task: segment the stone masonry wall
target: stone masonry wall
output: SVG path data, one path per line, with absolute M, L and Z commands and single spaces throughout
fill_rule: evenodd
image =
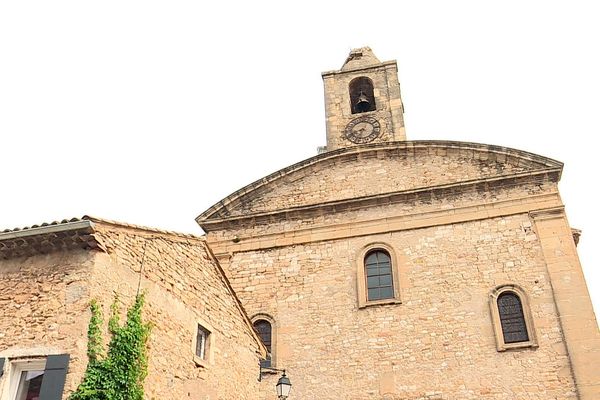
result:
M 110 314 L 109 308 L 115 293 L 119 295 L 123 318 L 126 310 L 133 302 L 138 287 L 140 267 L 143 263 L 142 289 L 147 291 L 144 319 L 153 324 L 149 345 L 149 373 L 145 383 L 146 399 L 228 400 L 233 398 L 252 400 L 258 397 L 258 364 L 262 349 L 246 317 L 202 239 L 190 236 L 173 234 L 94 221 L 97 239 L 108 251 L 73 250 L 0 261 L 0 358 L 41 357 L 50 354 L 71 354 L 64 395 L 64 400 L 80 383 L 87 364 L 87 330 L 90 318 L 89 303 L 93 297 L 103 305 L 105 324 Z M 195 362 L 193 344 L 198 322 L 211 331 L 206 361 Z M 6 375 L 0 379 L 0 393 L 8 387 Z
M 258 367 L 260 348 L 249 324 L 201 239 L 119 227 L 103 224 L 96 224 L 97 236 L 107 246 L 108 254 L 99 253 L 95 262 L 92 283 L 92 296 L 103 299 L 106 313 L 114 291 L 118 292 L 126 305 L 131 304 L 137 288 L 140 267 L 144 258 L 141 288 L 147 291 L 146 319 L 154 324 L 149 345 L 149 374 L 145 384 L 147 399 L 194 399 L 203 400 L 256 399 L 258 391 Z M 194 363 L 193 339 L 199 322 L 211 331 L 207 361 L 203 366 Z
M 86 351 L 87 341 L 86 333 L 89 320 L 89 291 L 90 273 L 93 263 L 93 256 L 90 252 L 82 250 L 73 250 L 64 252 L 5 260 L 0 260 L 0 356 L 12 359 L 25 358 L 37 358 L 51 354 L 70 354 L 70 363 L 65 388 L 67 392 L 75 388 L 87 363 Z M 0 380 L 0 393 L 7 389 L 8 381 L 7 374 Z
M 231 282 L 250 315 L 264 312 L 275 319 L 276 348 L 274 358 L 278 367 L 287 369 L 293 384 L 294 398 L 345 399 L 462 399 L 514 400 L 519 399 L 576 399 L 576 394 L 547 271 L 537 236 L 527 213 L 503 217 L 345 239 L 314 242 L 301 245 L 234 253 L 228 265 Z M 490 292 L 500 284 L 517 284 L 527 293 L 539 347 L 497 352 L 488 302 Z M 372 306 L 358 310 L 357 291 L 357 256 L 364 247 L 373 242 L 385 243 L 394 249 L 399 263 L 402 304 Z

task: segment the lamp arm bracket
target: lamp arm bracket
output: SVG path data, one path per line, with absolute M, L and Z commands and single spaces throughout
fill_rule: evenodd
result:
M 268 367 L 262 366 L 259 362 L 259 375 L 258 379 L 259 383 L 262 379 L 262 376 L 265 371 L 280 372 L 282 372 L 284 376 L 286 371 L 287 370 L 272 367 Z

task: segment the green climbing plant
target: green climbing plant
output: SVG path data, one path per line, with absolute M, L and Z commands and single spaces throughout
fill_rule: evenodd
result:
M 83 379 L 76 391 L 69 396 L 69 400 L 142 400 L 144 395 L 143 382 L 147 374 L 147 342 L 149 337 L 151 324 L 143 322 L 141 314 L 144 303 L 144 294 L 139 294 L 127 313 L 127 318 L 123 326 L 119 322 L 119 316 L 118 297 L 116 295 L 111 307 L 111 314 L 108 324 L 108 329 L 111 336 L 107 351 L 105 356 L 102 335 L 103 318 L 101 308 L 94 299 L 89 306 L 92 314 L 88 329 L 88 345 L 87 349 L 88 365 Z

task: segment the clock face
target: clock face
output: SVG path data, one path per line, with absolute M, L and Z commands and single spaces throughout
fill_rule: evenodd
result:
M 364 116 L 355 119 L 349 122 L 344 131 L 345 137 L 352 142 L 358 144 L 369 143 L 379 136 L 380 132 L 380 124 L 376 118 Z

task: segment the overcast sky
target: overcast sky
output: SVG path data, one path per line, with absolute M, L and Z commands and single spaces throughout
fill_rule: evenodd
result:
M 600 239 L 600 218 L 596 210 L 597 138 L 600 133 L 600 109 L 599 12 L 595 1 L 334 1 L 308 2 L 146 1 L 52 1 L 0 1 L 0 147 L 1 167 L 0 228 L 13 228 L 86 214 L 165 229 L 202 234 L 193 218 L 217 201 L 258 178 L 316 154 L 317 146 L 326 144 L 321 72 L 340 68 L 351 48 L 370 45 L 381 61 L 397 59 L 408 140 L 435 139 L 479 142 L 512 147 L 547 156 L 566 163 L 560 187 L 571 226 L 584 230 L 578 250 L 597 311 L 600 307 L 600 279 L 593 247 Z

